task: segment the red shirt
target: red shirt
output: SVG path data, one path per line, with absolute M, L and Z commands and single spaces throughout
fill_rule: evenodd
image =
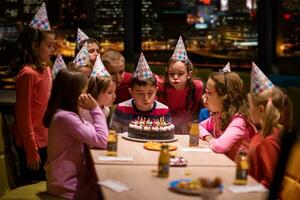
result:
M 249 154 L 250 167 L 249 174 L 254 177 L 257 181 L 262 183 L 265 186 L 269 188 L 270 184 L 271 183 L 276 166 L 279 154 L 280 148 L 280 139 L 281 129 L 277 128 L 273 128 L 273 133 L 267 136 L 268 137 L 264 137 L 258 132 L 252 139 L 249 147 L 248 156 Z
M 125 72 L 124 75 L 124 77 L 121 83 L 116 89 L 116 99 L 114 103 L 114 104 L 118 104 L 124 101 L 131 99 L 131 97 L 128 91 L 128 89 L 130 86 L 132 75 L 131 73 Z
M 187 88 L 183 90 L 178 91 L 171 87 L 166 87 L 166 88 L 162 85 L 159 86 L 159 92 L 160 94 L 158 100 L 169 107 L 172 119 L 172 121 L 175 126 L 175 130 L 176 134 L 188 134 L 188 126 L 187 128 L 188 122 L 193 122 L 193 118 L 196 114 L 198 117 L 199 108 L 201 104 L 202 95 L 203 91 L 203 85 L 202 81 L 198 80 L 193 80 L 193 82 L 195 87 L 194 106 L 190 108 L 192 109 L 189 111 L 186 110 L 186 97 L 191 89 Z M 163 95 L 164 91 L 166 94 L 166 96 Z
M 15 118 L 15 123 L 13 128 L 13 132 L 15 141 L 18 146 L 24 147 L 26 153 L 26 157 L 27 161 L 33 161 L 39 159 L 38 148 L 47 146 L 48 140 L 48 129 L 43 126 L 43 117 L 46 110 L 52 84 L 51 75 L 51 70 L 49 67 L 45 68 L 42 72 L 38 72 L 30 66 L 25 66 L 21 69 L 16 78 L 16 95 Z

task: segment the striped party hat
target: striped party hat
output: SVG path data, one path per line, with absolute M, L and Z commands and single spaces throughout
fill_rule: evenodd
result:
M 221 68 L 219 71 L 224 73 L 231 72 L 230 63 L 229 61 L 222 70 Z
M 88 55 L 90 54 L 88 54 L 87 43 L 85 43 L 78 53 L 73 61 L 74 64 L 78 67 L 83 66 L 85 66 L 91 63 L 90 62 Z
M 84 41 L 90 38 L 79 28 L 77 28 L 77 41 L 76 39 L 78 48 L 80 44 Z
M 251 80 L 251 92 L 258 93 L 259 93 L 267 89 L 269 89 L 273 87 L 273 84 L 267 77 L 258 67 L 253 61 L 252 63 Z
M 100 76 L 101 77 L 110 77 L 110 75 L 108 71 L 106 69 L 102 61 L 101 60 L 99 55 L 98 55 L 95 62 L 92 73 L 91 74 L 92 77 Z
M 52 71 L 52 75 L 53 79 L 54 79 L 58 72 L 63 69 L 66 68 L 66 65 L 61 54 L 58 54 L 53 65 Z
M 29 25 L 30 27 L 41 30 L 51 30 L 51 29 L 48 18 L 47 14 L 46 5 L 44 1 L 41 6 L 38 10 L 36 14 L 31 21 Z
M 181 36 L 179 38 L 176 46 L 172 56 L 171 55 L 171 59 L 176 60 L 182 61 L 182 62 L 186 63 L 190 62 L 189 61 L 185 47 L 184 43 Z
M 137 66 L 136 70 L 133 74 L 133 77 L 135 77 L 141 80 L 144 80 L 153 76 L 153 74 L 147 62 L 143 53 L 141 52 L 139 60 Z

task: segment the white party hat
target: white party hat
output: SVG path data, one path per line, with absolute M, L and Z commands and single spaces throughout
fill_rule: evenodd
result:
M 63 69 L 66 68 L 66 65 L 61 54 L 58 54 L 53 65 L 52 71 L 52 75 L 53 79 L 54 79 L 58 72 Z
M 251 80 L 251 92 L 258 93 L 259 93 L 267 89 L 269 89 L 273 87 L 273 84 L 267 77 L 258 67 L 253 61 L 252 63 Z
M 76 39 L 78 48 L 80 44 L 84 41 L 90 38 L 79 28 L 77 28 L 77 41 Z
M 91 72 L 91 76 L 95 77 L 96 76 L 105 77 L 109 77 L 110 75 L 108 71 L 106 69 L 102 61 L 101 60 L 99 55 L 98 55 L 95 62 L 92 73 Z
M 35 28 L 41 30 L 51 30 L 47 14 L 46 6 L 47 5 L 43 2 L 41 6 L 38 10 L 37 12 L 31 21 L 29 25 L 30 27 Z
M 143 53 L 141 52 L 137 67 L 134 73 L 133 72 L 133 77 L 136 77 L 141 80 L 144 80 L 153 76 L 153 74 L 147 62 Z
M 87 43 L 85 43 L 78 53 L 73 61 L 74 64 L 79 67 L 80 66 L 84 66 L 90 64 L 90 61 L 88 56 L 89 54 L 88 55 Z

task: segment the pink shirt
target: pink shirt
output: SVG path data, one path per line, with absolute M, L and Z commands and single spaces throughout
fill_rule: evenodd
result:
M 54 116 L 51 122 L 49 129 L 48 158 L 45 167 L 47 182 L 47 191 L 52 194 L 66 198 L 71 199 L 76 195 L 85 193 L 89 186 L 88 182 L 83 183 L 87 172 L 84 160 L 85 155 L 83 149 L 83 144 L 85 143 L 96 147 L 105 149 L 107 145 L 107 141 L 108 131 L 105 118 L 101 109 L 98 107 L 91 110 L 90 113 L 93 118 L 93 124 L 82 120 L 77 114 L 67 111 L 59 109 Z
M 26 161 L 32 162 L 39 159 L 38 148 L 47 146 L 48 140 L 48 129 L 43 126 L 43 117 L 47 107 L 48 100 L 50 93 L 52 83 L 51 76 L 51 70 L 48 66 L 41 72 L 37 71 L 30 66 L 24 66 L 17 75 L 16 80 L 16 94 L 15 117 L 15 123 L 13 127 L 13 133 L 15 141 L 18 146 L 24 147 L 26 154 Z
M 249 158 L 250 166 L 249 174 L 255 178 L 256 180 L 260 182 L 265 186 L 269 188 L 271 183 L 276 166 L 278 158 L 280 151 L 280 146 L 281 142 L 280 141 L 281 129 L 277 128 L 273 128 L 273 133 L 264 138 L 260 133 L 256 134 L 251 141 L 249 148 L 248 154 Z
M 210 142 L 210 147 L 214 152 L 219 153 L 224 153 L 234 161 L 236 154 L 239 150 L 243 150 L 247 151 L 251 139 L 255 133 L 255 129 L 248 122 L 245 117 L 239 114 L 235 114 L 225 130 L 225 131 L 215 129 L 217 123 L 216 120 L 218 117 L 218 115 L 213 117 L 211 116 L 207 119 L 199 124 L 200 134 L 200 138 L 203 139 L 206 136 L 210 135 L 214 138 Z
M 193 80 L 194 86 L 195 86 L 195 90 L 194 107 L 191 107 L 190 111 L 186 111 L 186 97 L 190 91 L 190 89 L 188 88 L 181 90 L 178 91 L 171 87 L 166 87 L 165 89 L 163 85 L 160 85 L 159 90 L 160 95 L 159 96 L 158 101 L 162 102 L 163 103 L 169 107 L 172 119 L 172 121 L 175 126 L 176 135 L 177 134 L 189 134 L 188 126 L 188 122 L 192 122 L 195 115 L 196 116 L 198 117 L 199 108 L 202 103 L 201 102 L 203 89 L 203 85 L 202 81 L 198 80 Z M 165 90 L 166 96 L 162 95 Z

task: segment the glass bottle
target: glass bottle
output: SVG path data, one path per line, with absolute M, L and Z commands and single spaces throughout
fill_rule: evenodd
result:
M 167 178 L 169 175 L 169 166 L 170 168 L 169 159 L 170 161 L 169 149 L 168 144 L 162 144 L 161 147 L 159 159 L 158 164 L 158 177 L 160 177 Z
M 192 123 L 191 124 L 190 131 L 189 146 L 198 146 L 199 144 L 199 128 L 198 123 L 194 122 Z
M 246 152 L 242 151 L 241 151 L 237 154 L 236 161 L 236 176 L 235 181 L 234 183 L 238 185 L 243 185 L 247 184 L 247 179 L 249 167 L 248 157 Z
M 116 131 L 114 130 L 109 130 L 108 140 L 107 145 L 107 156 L 117 156 L 117 144 L 118 140 Z

